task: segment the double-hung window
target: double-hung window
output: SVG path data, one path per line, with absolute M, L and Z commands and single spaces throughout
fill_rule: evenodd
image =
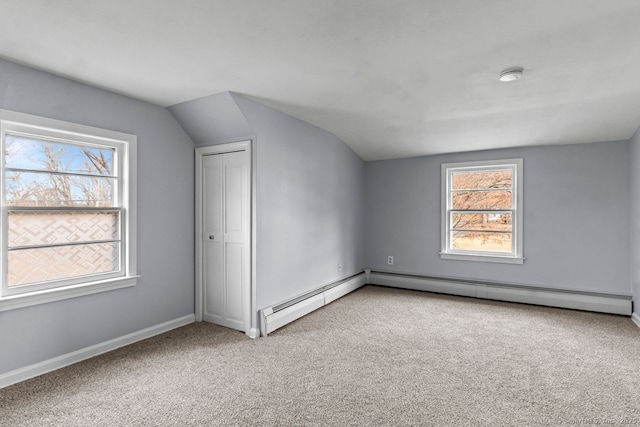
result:
M 522 253 L 523 244 L 522 201 L 522 158 L 504 160 L 442 164 L 442 220 L 441 257 L 445 259 L 455 259 L 512 263 L 522 263 L 524 259 Z
M 135 168 L 136 136 L 6 111 L 0 110 L 1 143 L 2 147 L 0 158 L 2 177 L 0 187 L 2 204 L 1 231 L 1 278 L 0 309 L 12 308 L 116 288 L 135 284 Z

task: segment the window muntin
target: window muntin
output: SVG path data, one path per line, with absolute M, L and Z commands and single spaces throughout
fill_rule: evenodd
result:
M 480 260 L 504 262 L 522 262 L 522 212 L 521 193 L 522 183 L 521 179 L 522 159 L 512 159 L 488 162 L 471 162 L 442 165 L 443 195 L 443 222 L 441 254 L 443 258 Z
M 2 152 L 0 156 L 2 205 L 1 261 L 2 269 L 0 303 L 4 297 L 78 285 L 103 285 L 104 280 L 135 277 L 134 243 L 135 239 L 135 206 L 130 186 L 136 186 L 129 162 L 135 158 L 135 136 L 8 112 L 0 111 L 3 115 L 25 120 L 2 120 Z

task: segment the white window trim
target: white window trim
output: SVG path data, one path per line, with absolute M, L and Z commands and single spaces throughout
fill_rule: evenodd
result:
M 441 248 L 440 252 L 441 259 L 518 264 L 524 264 L 523 249 L 523 179 L 522 175 L 523 165 L 523 158 L 511 159 L 449 163 L 442 163 L 441 168 Z M 514 212 L 513 219 L 513 232 L 512 236 L 514 252 L 505 255 L 494 252 L 475 251 L 457 251 L 448 249 L 449 229 L 449 193 L 451 174 L 455 169 L 472 170 L 490 170 L 495 166 L 499 167 L 512 166 L 515 172 L 514 174 L 515 204 L 512 208 Z
M 113 278 L 103 275 L 96 281 L 86 277 L 83 281 L 72 280 L 66 285 L 45 289 L 35 289 L 29 292 L 12 295 L 0 295 L 0 311 L 9 310 L 122 288 L 136 285 L 138 276 L 137 271 L 137 196 L 137 136 L 58 120 L 51 119 L 0 109 L 0 135 L 4 141 L 5 128 L 27 127 L 45 134 L 52 131 L 57 134 L 63 134 L 71 140 L 88 137 L 98 143 L 102 141 L 107 145 L 120 145 L 119 153 L 122 157 L 120 174 L 123 184 L 119 196 L 121 200 L 122 211 L 124 212 L 122 234 L 124 256 L 123 275 Z M 4 162 L 0 162 L 0 177 L 4 177 Z M 6 224 L 2 223 L 3 231 L 0 239 L 6 238 Z M 0 251 L 5 251 L 5 242 L 1 241 Z

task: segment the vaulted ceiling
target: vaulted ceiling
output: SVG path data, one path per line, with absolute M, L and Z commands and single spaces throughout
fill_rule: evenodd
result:
M 3 0 L 1 10 L 0 57 L 164 106 L 168 106 L 220 92 L 235 91 L 334 133 L 365 160 L 382 159 L 462 151 L 543 144 L 556 144 L 629 139 L 640 123 L 640 3 L 636 0 L 251 0 Z M 524 67 L 523 79 L 508 83 L 498 82 L 499 71 L 512 66 Z

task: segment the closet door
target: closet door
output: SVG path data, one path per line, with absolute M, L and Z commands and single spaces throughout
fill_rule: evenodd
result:
M 245 327 L 247 293 L 249 288 L 248 266 L 249 260 L 249 232 L 247 228 L 249 211 L 248 196 L 249 157 L 245 150 L 229 153 L 208 155 L 203 158 L 202 186 L 203 190 L 203 277 L 204 281 L 203 298 L 203 320 L 246 332 Z

